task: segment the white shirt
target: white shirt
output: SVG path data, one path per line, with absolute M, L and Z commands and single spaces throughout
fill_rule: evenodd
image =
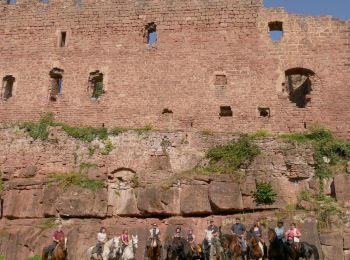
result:
M 98 233 L 98 241 L 103 243 L 106 242 L 107 236 L 107 234 L 105 233 Z
M 160 231 L 159 230 L 157 227 L 155 230 L 155 234 L 158 236 Z M 153 231 L 154 229 L 153 228 L 151 229 L 150 230 L 151 237 L 153 237 Z

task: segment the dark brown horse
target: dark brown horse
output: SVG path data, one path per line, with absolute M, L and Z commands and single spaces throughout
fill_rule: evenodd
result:
M 240 257 L 244 259 L 244 254 L 242 246 L 240 240 L 237 235 L 225 234 L 222 237 L 221 242 L 222 240 L 222 245 L 224 249 L 226 257 L 232 257 L 233 259 L 234 260 L 238 260 Z
M 63 237 L 58 243 L 52 254 L 52 256 L 51 260 L 66 260 L 67 258 L 67 238 L 65 238 Z M 47 260 L 47 254 L 45 248 L 44 248 L 42 252 L 42 260 Z
M 149 260 L 160 260 L 161 258 L 161 250 L 162 246 L 161 245 L 156 239 L 152 239 L 150 242 L 150 243 L 146 248 L 146 259 Z
M 282 240 L 278 239 L 276 234 L 274 230 L 273 229 L 269 229 L 268 234 L 269 245 L 268 252 L 268 256 L 269 260 L 291 259 L 294 259 L 293 254 L 293 253 L 290 248 L 285 245 Z

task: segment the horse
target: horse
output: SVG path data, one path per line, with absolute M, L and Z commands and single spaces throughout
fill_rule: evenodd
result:
M 107 241 L 103 246 L 102 255 L 102 259 L 97 254 L 96 250 L 96 246 L 92 246 L 89 248 L 88 249 L 86 253 L 86 259 L 88 260 L 109 260 L 114 258 L 116 254 L 116 250 L 118 247 L 120 242 L 119 239 L 120 238 L 114 237 L 113 238 Z
M 209 260 L 210 252 L 211 243 L 213 236 L 213 231 L 209 230 L 205 230 L 205 237 L 202 243 L 203 256 L 204 260 Z
M 268 255 L 269 260 L 273 260 L 288 259 L 290 258 L 293 259 L 293 253 L 290 248 L 285 245 L 282 240 L 278 239 L 275 231 L 274 230 L 270 228 L 268 231 L 268 238 L 269 242 Z
M 189 242 L 183 238 L 179 237 L 174 237 L 173 239 L 169 240 L 166 241 L 164 246 L 165 254 L 165 260 L 186 260 L 191 259 L 191 248 Z
M 247 255 L 249 260 L 250 259 L 259 260 L 263 260 L 267 258 L 267 249 L 265 245 L 257 238 L 256 237 L 252 237 L 249 242 L 250 246 L 248 246 Z
M 58 243 L 55 248 L 52 254 L 51 260 L 66 260 L 67 258 L 67 238 L 62 238 Z M 42 260 L 47 260 L 47 255 L 46 248 L 44 248 L 42 252 Z
M 203 251 L 202 246 L 200 244 L 196 244 L 192 243 L 194 244 L 190 244 L 190 250 L 191 248 L 190 255 L 190 259 L 193 260 L 199 260 L 203 259 L 203 254 L 202 256 Z
M 116 258 L 114 259 L 119 260 L 134 260 L 136 256 L 136 250 L 138 247 L 138 237 L 137 235 L 135 236 L 132 235 L 132 237 L 129 244 L 124 249 L 122 255 L 117 254 Z M 115 250 L 118 252 L 120 251 L 120 247 Z
M 159 241 L 158 243 L 156 238 L 152 238 L 149 245 L 146 246 L 146 259 L 149 260 L 160 260 L 161 258 L 161 252 L 162 246 Z
M 245 259 L 245 252 L 244 252 L 239 238 L 237 235 L 225 234 L 223 234 L 221 239 L 225 254 L 225 258 L 227 259 L 233 258 L 234 260 L 238 260 L 240 256 L 243 259 Z
M 316 246 L 306 242 L 299 242 L 299 247 L 298 249 L 293 246 L 290 245 L 288 248 L 292 251 L 292 254 L 291 259 L 296 260 L 300 259 L 301 258 L 308 260 L 310 260 L 313 255 L 314 259 L 315 260 L 319 260 L 320 258 L 318 250 Z
M 221 244 L 220 240 L 217 238 L 212 238 L 210 249 L 209 259 L 212 260 L 224 260 L 225 258 L 224 249 Z

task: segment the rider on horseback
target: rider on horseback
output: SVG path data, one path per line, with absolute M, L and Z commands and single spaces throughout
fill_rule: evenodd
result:
M 98 239 L 96 246 L 96 251 L 97 255 L 101 257 L 102 260 L 103 247 L 106 242 L 107 242 L 107 237 L 106 230 L 103 226 L 102 228 L 101 226 L 100 231 L 97 235 L 97 241 Z
M 156 244 L 160 246 L 161 245 L 160 242 L 160 230 L 158 228 L 157 224 L 155 223 L 152 224 L 153 227 L 149 230 L 150 234 L 150 236 L 147 242 L 147 246 L 149 247 L 150 245 L 151 247 L 152 241 L 156 241 Z
M 47 247 L 46 251 L 48 255 L 48 260 L 50 260 L 55 249 L 59 242 L 60 241 L 65 238 L 64 232 L 62 230 L 62 224 L 60 224 L 59 223 L 58 228 L 54 233 L 53 236 L 53 240 L 52 244 L 48 247 Z
M 246 251 L 246 247 L 247 247 L 245 239 L 246 229 L 246 228 L 241 222 L 240 218 L 237 217 L 235 222 L 236 223 L 232 225 L 231 230 L 232 235 L 237 236 L 237 238 L 238 238 L 242 248 L 242 251 Z
M 125 249 L 129 244 L 129 237 L 128 230 L 126 229 L 124 230 L 123 231 L 123 232 L 121 236 L 121 241 L 122 243 L 121 250 L 120 254 L 122 255 Z
M 181 227 L 176 227 L 176 232 L 175 230 L 174 238 L 181 238 Z
M 186 239 L 187 241 L 191 246 L 195 244 L 195 234 L 194 236 L 193 231 L 191 228 L 188 230 L 187 239 Z
M 208 231 L 212 231 L 213 239 L 215 238 L 218 239 L 219 233 L 219 228 L 214 224 L 214 220 L 211 219 L 209 222 L 209 225 L 207 229 Z
M 287 238 L 288 243 L 294 247 L 297 251 L 299 248 L 299 244 L 301 235 L 300 231 L 296 228 L 296 223 L 291 223 L 290 228 L 285 234 Z
M 277 227 L 275 227 L 275 231 L 277 238 L 278 239 L 282 241 L 285 239 L 285 230 L 283 221 L 279 220 L 277 223 Z

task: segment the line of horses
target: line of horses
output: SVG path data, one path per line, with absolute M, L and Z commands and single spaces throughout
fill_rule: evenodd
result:
M 144 256 L 145 260 L 241 260 L 297 260 L 302 259 L 311 260 L 309 259 L 319 260 L 319 253 L 315 246 L 305 242 L 301 242 L 299 248 L 297 249 L 282 242 L 278 239 L 274 230 L 269 228 L 268 235 L 269 246 L 267 246 L 255 237 L 247 238 L 248 245 L 245 251 L 237 236 L 229 234 L 221 234 L 220 239 L 213 237 L 212 231 L 206 230 L 206 234 L 202 244 L 195 245 L 191 244 L 185 239 L 181 237 L 166 238 L 163 247 L 155 238 L 146 246 Z M 106 242 L 103 247 L 102 259 L 97 253 L 95 246 L 90 247 L 86 252 L 86 260 L 132 260 L 136 259 L 136 251 L 138 247 L 138 236 L 131 236 L 130 242 L 127 247 L 122 248 L 121 237 L 114 237 Z M 63 238 L 58 244 L 53 253 L 51 260 L 67 260 L 67 238 Z M 43 251 L 42 260 L 48 260 Z

